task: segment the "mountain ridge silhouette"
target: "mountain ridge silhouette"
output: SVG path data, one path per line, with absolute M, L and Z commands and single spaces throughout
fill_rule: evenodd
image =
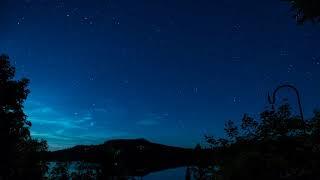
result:
M 48 152 L 46 156 L 47 160 L 51 161 L 70 162 L 79 161 L 99 164 L 103 167 L 109 170 L 112 175 L 124 174 L 138 176 L 143 176 L 150 173 L 166 169 L 195 165 L 196 153 L 194 149 L 171 146 L 155 143 L 142 138 L 138 139 L 117 139 L 106 141 L 105 143 L 96 145 L 79 145 L 66 149 Z

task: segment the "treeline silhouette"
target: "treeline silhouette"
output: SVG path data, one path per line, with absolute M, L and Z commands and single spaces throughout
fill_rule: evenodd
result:
M 284 104 L 276 110 L 267 110 L 261 113 L 259 121 L 245 114 L 239 126 L 235 125 L 234 121 L 228 121 L 225 126 L 225 130 L 227 138 L 216 138 L 209 136 L 205 137 L 213 154 L 212 165 L 205 167 L 194 167 L 193 171 L 197 174 L 196 179 L 203 179 L 236 180 L 240 179 L 253 180 L 259 179 L 260 180 L 281 180 L 309 180 L 320 179 L 320 111 L 315 111 L 314 115 L 311 119 L 304 121 L 299 117 L 292 115 L 288 104 Z
M 319 23 L 320 21 L 320 1 L 318 0 L 284 0 L 282 1 L 286 1 L 290 3 L 292 11 L 294 11 L 294 15 L 293 16 L 296 20 L 298 24 L 302 24 L 308 21 L 310 21 L 314 23 Z
M 45 162 L 42 159 L 42 152 L 47 151 L 48 147 L 46 141 L 42 140 L 41 141 L 31 138 L 29 129 L 32 123 L 26 120 L 26 116 L 23 110 L 23 103 L 26 99 L 29 92 L 27 86 L 30 81 L 26 79 L 16 80 L 14 79 L 15 73 L 15 68 L 10 65 L 9 57 L 5 55 L 0 55 L 0 140 L 1 144 L 0 153 L 0 179 L 40 179 L 42 178 L 47 167 Z

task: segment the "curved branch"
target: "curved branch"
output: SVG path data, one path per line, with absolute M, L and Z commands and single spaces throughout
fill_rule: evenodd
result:
M 274 91 L 272 95 L 272 96 L 271 98 L 269 93 L 268 96 L 268 100 L 271 105 L 272 105 L 273 110 L 274 110 L 274 106 L 276 101 L 276 95 L 279 90 L 285 88 L 292 89 L 295 93 L 297 97 L 297 101 L 299 108 L 301 118 L 304 122 L 304 118 L 303 111 L 301 101 L 300 95 L 298 90 L 295 86 L 291 85 L 280 85 L 282 86 L 278 86 Z

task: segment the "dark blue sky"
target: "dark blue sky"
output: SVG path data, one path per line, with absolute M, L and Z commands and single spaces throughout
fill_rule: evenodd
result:
M 0 52 L 8 54 L 17 68 L 19 77 L 25 76 L 31 79 L 30 88 L 32 92 L 26 103 L 26 111 L 33 124 L 32 135 L 47 139 L 52 150 L 77 144 L 96 144 L 112 138 L 135 138 L 142 137 L 161 143 L 191 147 L 202 140 L 205 133 L 222 136 L 224 122 L 229 119 L 240 120 L 244 112 L 255 116 L 267 106 L 266 94 L 279 84 L 288 83 L 295 85 L 300 89 L 306 115 L 310 116 L 313 109 L 320 106 L 320 26 L 307 23 L 299 27 L 293 18 L 288 4 L 279 0 L 262 1 L 246 0 L 227 0 L 221 1 L 195 0 L 36 0 L 0 0 Z M 293 94 L 284 90 L 282 94 L 293 102 Z

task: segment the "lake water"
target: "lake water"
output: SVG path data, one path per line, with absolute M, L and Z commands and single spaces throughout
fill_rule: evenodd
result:
M 169 169 L 157 172 L 154 172 L 147 175 L 142 178 L 144 180 L 184 180 L 187 167 L 178 167 L 180 168 Z M 74 162 L 69 164 L 68 168 L 70 172 L 74 172 L 76 168 L 76 162 L 75 164 Z M 56 164 L 55 162 L 51 162 L 49 165 L 49 171 L 53 170 L 52 169 Z
M 145 180 L 184 180 L 185 178 L 186 167 L 182 167 L 180 168 L 170 169 L 158 172 L 152 173 L 142 178 Z

